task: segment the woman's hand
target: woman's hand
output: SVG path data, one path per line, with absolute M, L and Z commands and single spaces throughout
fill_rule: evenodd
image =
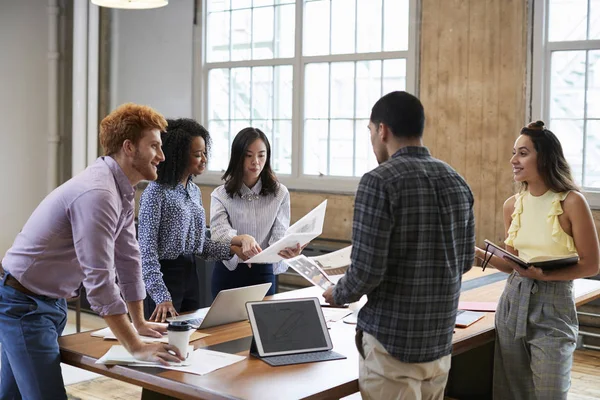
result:
M 278 255 L 286 259 L 294 258 L 295 257 L 301 254 L 302 250 L 306 247 L 306 245 L 302 246 L 301 247 L 299 243 L 297 243 L 296 247 L 288 247 L 278 253 Z
M 178 314 L 175 309 L 172 302 L 168 301 L 169 302 L 164 302 L 157 305 L 149 320 L 157 322 L 165 322 L 169 313 L 171 317 L 177 316 Z
M 503 259 L 510 264 L 513 268 L 520 276 L 536 280 L 541 280 L 539 281 L 547 280 L 544 271 L 540 268 L 532 266 L 528 268 L 523 268 L 518 264 L 507 258 Z
M 232 253 L 237 256 L 240 260 L 245 261 L 249 258 L 243 253 L 242 248 L 241 246 L 231 245 L 230 248 Z
M 249 258 L 261 252 L 262 250 L 261 248 L 253 237 L 245 234 L 240 236 L 242 252 L 245 256 Z

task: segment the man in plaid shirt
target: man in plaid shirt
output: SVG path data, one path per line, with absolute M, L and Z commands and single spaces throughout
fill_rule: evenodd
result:
M 357 301 L 365 294 L 369 300 L 359 312 L 356 341 L 359 352 L 359 385 L 362 396 L 367 399 L 442 399 L 450 368 L 453 332 L 460 291 L 462 274 L 470 269 L 474 260 L 474 229 L 473 196 L 467 183 L 453 168 L 432 156 L 422 142 L 425 117 L 423 107 L 419 99 L 405 92 L 392 92 L 378 100 L 372 109 L 369 126 L 373 150 L 380 165 L 363 176 L 357 190 L 354 213 L 351 264 L 345 276 L 333 287 L 322 294 L 330 304 L 343 304 Z

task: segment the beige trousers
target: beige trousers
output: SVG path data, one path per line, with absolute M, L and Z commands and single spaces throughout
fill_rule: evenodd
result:
M 447 381 L 451 363 L 451 354 L 434 361 L 423 363 L 404 363 L 391 356 L 377 339 L 366 332 L 358 331 L 356 341 L 357 347 L 360 354 L 359 361 L 359 387 L 362 398 L 369 400 L 386 400 L 390 399 L 405 400 L 436 400 L 444 398 L 444 391 Z

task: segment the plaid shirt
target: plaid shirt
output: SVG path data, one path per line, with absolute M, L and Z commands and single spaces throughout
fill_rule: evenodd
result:
M 403 362 L 416 363 L 433 361 L 451 353 L 453 331 L 460 292 L 462 274 L 470 269 L 474 260 L 474 229 L 473 196 L 465 180 L 447 164 L 432 157 L 426 147 L 405 147 L 396 152 L 391 158 L 363 176 L 357 189 L 353 226 L 351 265 L 345 275 L 334 288 L 333 295 L 336 304 L 358 301 L 365 293 L 369 300 L 359 313 L 357 328 L 373 335 L 391 355 Z

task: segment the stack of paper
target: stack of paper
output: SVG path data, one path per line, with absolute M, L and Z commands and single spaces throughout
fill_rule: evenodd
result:
M 115 365 L 115 364 L 139 367 L 158 367 L 166 369 L 170 369 L 199 375 L 203 375 L 213 371 L 236 363 L 245 359 L 246 357 L 237 355 L 202 349 L 193 350 L 193 346 L 189 346 L 188 356 L 185 361 L 178 363 L 172 363 L 169 365 L 164 365 L 157 362 L 146 362 L 137 360 L 131 355 L 127 351 L 123 346 L 114 345 L 106 354 L 96 361 L 97 364 Z
M 121 345 L 114 345 L 109 350 L 109 351 L 96 361 L 96 364 L 115 365 L 142 366 L 163 366 L 158 362 L 140 361 L 135 358 Z M 191 365 L 192 361 L 192 356 L 194 352 L 193 346 L 188 346 L 187 358 L 183 361 L 170 363 L 170 366 L 184 366 Z

